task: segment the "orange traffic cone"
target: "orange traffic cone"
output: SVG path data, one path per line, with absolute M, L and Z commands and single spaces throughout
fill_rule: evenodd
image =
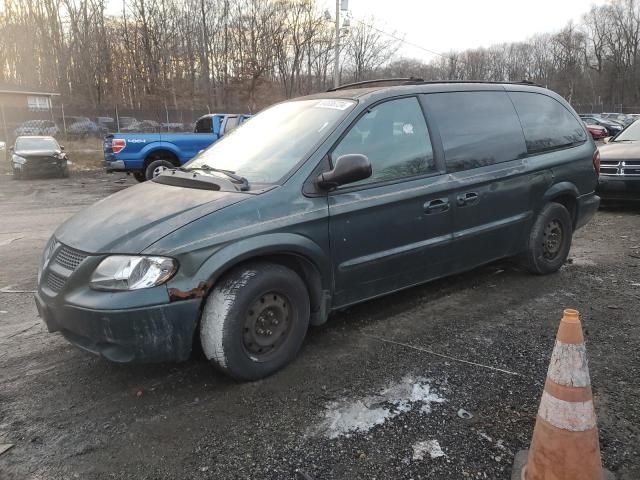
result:
M 524 480 L 604 480 L 605 474 L 602 465 L 586 352 L 579 314 L 576 310 L 566 309 L 559 328 L 537 417 L 530 449 L 526 458 L 526 465 L 519 472 L 514 471 L 513 478 L 520 478 Z M 522 463 L 525 455 L 520 455 Z M 516 458 L 516 468 L 518 468 L 518 458 Z

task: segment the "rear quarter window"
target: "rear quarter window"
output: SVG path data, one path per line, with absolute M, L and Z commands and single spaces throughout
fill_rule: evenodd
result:
M 587 139 L 584 128 L 567 108 L 556 100 L 546 95 L 528 92 L 508 92 L 513 102 L 521 122 L 525 137 L 528 153 L 538 153 L 582 143 Z
M 455 172 L 514 160 L 527 155 L 522 129 L 512 103 L 504 91 L 471 91 L 430 94 L 425 95 L 428 113 L 434 118 L 440 133 L 445 153 L 445 161 L 448 172 Z

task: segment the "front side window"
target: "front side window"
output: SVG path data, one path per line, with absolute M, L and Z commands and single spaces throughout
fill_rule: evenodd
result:
M 584 128 L 569 110 L 556 100 L 545 95 L 527 92 L 510 92 L 509 94 L 517 111 L 524 132 L 528 153 L 537 153 L 573 145 L 586 141 L 586 134 Z M 602 124 L 597 119 L 585 116 L 584 120 Z
M 523 135 L 516 113 L 506 93 L 494 91 L 474 91 L 431 94 L 426 95 L 427 107 L 436 120 L 441 136 L 445 153 L 445 163 L 449 172 L 456 172 L 514 160 L 523 157 L 526 153 Z
M 387 101 L 372 108 L 354 124 L 332 153 L 331 157 L 333 164 L 341 155 L 352 154 L 362 154 L 368 157 L 371 163 L 373 172 L 371 177 L 362 181 L 349 184 L 349 186 L 365 183 L 372 183 L 428 174 L 436 171 L 432 147 L 425 119 L 418 101 L 415 97 Z

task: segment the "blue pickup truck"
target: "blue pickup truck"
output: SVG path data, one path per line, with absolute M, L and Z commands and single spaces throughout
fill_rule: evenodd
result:
M 125 172 L 133 174 L 136 179 L 141 182 L 155 177 L 165 168 L 174 168 L 182 165 L 192 158 L 200 151 L 207 147 L 248 119 L 251 115 L 239 114 L 209 114 L 197 119 L 193 133 L 150 133 L 110 134 L 105 137 L 103 146 L 104 154 L 104 167 L 107 172 Z

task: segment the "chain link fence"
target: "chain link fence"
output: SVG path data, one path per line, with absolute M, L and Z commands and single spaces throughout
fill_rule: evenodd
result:
M 27 108 L 19 108 L 0 105 L 0 141 L 5 142 L 7 155 L 9 147 L 14 144 L 17 137 L 24 135 L 38 135 L 53 136 L 64 146 L 76 168 L 98 168 L 102 159 L 102 147 L 104 136 L 114 132 L 131 133 L 193 132 L 195 123 L 201 116 L 211 112 L 207 109 L 178 110 L 165 108 L 136 109 L 117 107 L 108 107 L 88 109 L 66 107 L 62 104 L 55 105 L 39 110 Z

